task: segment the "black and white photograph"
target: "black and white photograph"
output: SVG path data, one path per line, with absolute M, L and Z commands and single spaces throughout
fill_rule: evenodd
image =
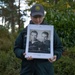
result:
M 29 41 L 29 45 L 28 52 L 37 53 L 50 53 L 50 38 L 49 40 L 50 37 L 50 33 L 49 35 L 50 32 L 49 31 L 37 30 L 30 30 Z
M 45 25 L 44 26 L 40 25 L 42 26 L 37 25 L 33 26 L 35 25 L 28 25 L 28 31 L 27 36 L 26 49 L 26 56 L 32 56 L 34 58 L 48 58 L 52 56 L 53 56 L 53 38 L 52 40 L 53 36 L 53 26 L 49 25 L 51 26 L 47 25 L 49 26 Z

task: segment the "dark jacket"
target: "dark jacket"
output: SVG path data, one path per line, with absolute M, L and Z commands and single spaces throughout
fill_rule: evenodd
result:
M 34 60 L 28 61 L 28 60 L 26 60 L 26 58 L 23 56 L 23 54 L 25 52 L 25 48 L 26 48 L 26 39 L 27 39 L 27 27 L 25 29 L 23 29 L 23 31 L 18 36 L 15 42 L 15 45 L 14 45 L 14 52 L 17 58 L 18 57 L 18 58 L 22 59 L 22 69 L 21 69 L 21 74 L 24 73 L 23 68 L 25 68 L 27 66 L 27 64 L 30 65 L 30 62 L 32 66 L 36 62 L 37 63 L 38 62 L 39 63 L 39 62 L 42 62 L 43 63 L 43 62 L 48 62 L 48 60 L 47 59 L 33 59 Z M 61 42 L 55 30 L 54 30 L 54 46 L 53 46 L 54 48 L 53 49 L 54 50 L 54 55 L 57 55 L 57 61 L 61 56 L 63 51 L 63 46 L 62 46 Z M 40 24 L 46 25 L 46 23 L 43 22 L 43 23 Z M 30 21 L 30 24 L 33 24 L 32 21 Z M 26 63 L 26 66 L 25 63 Z M 50 68 L 52 69 L 51 67 Z M 26 62 L 27 62 L 27 63 Z M 33 62 L 34 62 L 34 63 Z M 28 63 L 29 63 L 29 64 Z M 33 63 L 33 64 L 32 63 Z M 48 66 L 47 66 L 48 67 Z

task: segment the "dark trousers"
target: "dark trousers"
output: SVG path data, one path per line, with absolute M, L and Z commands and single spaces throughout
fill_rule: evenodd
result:
M 36 60 L 35 61 L 31 61 L 25 62 L 22 63 L 21 74 L 19 75 L 54 75 L 54 71 L 53 64 L 48 61 L 41 61 L 41 62 Z

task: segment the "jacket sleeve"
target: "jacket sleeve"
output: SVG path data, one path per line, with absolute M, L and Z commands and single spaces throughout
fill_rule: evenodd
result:
M 22 33 L 20 33 L 17 38 L 14 45 L 14 52 L 16 56 L 17 57 L 21 59 L 24 59 L 23 53 L 26 51 L 23 49 L 23 40 Z
M 54 29 L 54 55 L 57 55 L 57 60 L 60 58 L 63 52 L 63 47 L 60 39 L 58 35 Z

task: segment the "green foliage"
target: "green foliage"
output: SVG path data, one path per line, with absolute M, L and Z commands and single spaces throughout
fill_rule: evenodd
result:
M 75 75 L 75 60 L 72 59 L 67 56 L 63 57 L 62 58 L 62 59 L 56 63 L 55 64 L 55 75 Z
M 22 60 L 17 59 L 14 54 L 13 50 L 13 46 L 15 38 L 17 34 L 18 33 L 11 34 L 3 27 L 1 27 L 0 30 L 0 75 L 19 75 L 20 69 L 20 61 Z
M 75 38 L 73 37 L 75 37 L 74 33 L 75 35 L 75 12 L 73 10 L 69 9 L 63 11 L 57 10 L 51 8 L 46 11 L 48 11 L 46 15 L 47 17 L 46 16 L 46 21 L 50 24 L 54 25 L 56 30 L 57 30 L 58 33 L 62 41 L 64 46 L 69 47 L 74 46 L 75 44 L 75 40 L 74 42 Z
M 65 51 L 65 52 L 61 59 L 59 60 L 54 63 L 55 71 L 55 75 L 75 75 L 75 58 L 74 60 L 75 56 L 75 47 L 71 48 L 68 49 L 70 50 Z
M 14 54 L 11 49 L 10 51 L 6 53 L 7 52 L 2 51 L 1 53 L 0 51 L 0 75 L 19 75 L 20 69 L 20 61 L 22 61 L 14 57 L 16 56 Z
M 13 37 L 11 37 L 11 35 L 5 28 L 1 28 L 0 31 L 0 51 L 4 51 L 3 50 L 7 52 L 8 51 L 12 48 L 13 41 Z

